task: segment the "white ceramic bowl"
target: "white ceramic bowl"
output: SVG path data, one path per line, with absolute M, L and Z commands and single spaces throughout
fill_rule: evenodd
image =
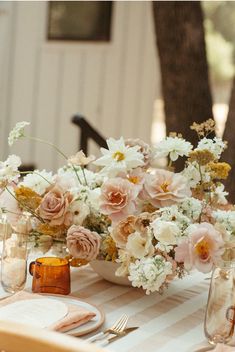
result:
M 120 264 L 113 262 L 101 260 L 95 260 L 91 262 L 90 261 L 90 265 L 95 272 L 106 280 L 113 283 L 120 285 L 129 286 L 131 286 L 131 282 L 129 281 L 127 277 L 120 277 L 115 275 L 115 273 L 117 269 Z

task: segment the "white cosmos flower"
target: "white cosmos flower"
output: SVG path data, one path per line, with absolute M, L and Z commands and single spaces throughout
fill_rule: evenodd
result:
M 47 188 L 52 184 L 53 184 L 54 180 L 52 173 L 53 172 L 47 172 L 46 170 L 38 171 L 40 170 L 36 170 L 32 173 L 30 173 L 25 176 L 23 180 L 20 184 L 21 185 L 25 187 L 31 188 L 32 190 L 40 195 L 44 194 Z
M 127 171 L 137 167 L 144 165 L 144 158 L 143 154 L 139 152 L 139 146 L 134 146 L 132 147 L 126 146 L 122 136 L 118 141 L 110 137 L 107 141 L 108 149 L 102 148 L 101 149 L 103 156 L 95 161 L 94 164 L 98 166 L 103 166 L 102 172 L 108 175 L 114 177 L 119 173 L 123 171 Z
M 206 149 L 213 153 L 216 159 L 219 159 L 226 146 L 226 145 L 221 138 L 215 137 L 212 139 L 207 138 L 205 137 L 199 141 L 197 148 L 194 150 L 204 150 Z
M 7 160 L 3 162 L 1 160 L 0 163 L 0 187 L 5 187 L 12 182 L 17 182 L 17 181 L 20 176 L 20 172 L 19 174 L 18 168 L 21 164 L 21 160 L 18 156 L 14 155 L 10 155 Z
M 155 146 L 155 150 L 154 157 L 157 158 L 161 158 L 169 156 L 172 161 L 176 161 L 177 160 L 179 156 L 188 156 L 188 155 L 191 150 L 193 146 L 188 142 L 182 138 L 176 137 L 166 137 L 165 139 L 160 142 Z
M 24 121 L 16 123 L 15 127 L 11 130 L 9 134 L 8 141 L 9 146 L 11 146 L 13 145 L 15 141 L 19 140 L 19 139 L 24 137 L 24 130 L 25 126 L 29 125 L 31 123 Z
M 138 259 L 135 263 L 131 263 L 129 267 L 129 271 L 130 275 L 128 277 L 134 287 L 142 287 L 146 290 L 146 294 L 150 294 L 151 292 L 158 291 L 161 287 L 167 280 L 167 276 L 172 274 L 172 263 L 168 262 L 162 256 L 158 255 L 154 257 L 143 258 L 139 260 Z

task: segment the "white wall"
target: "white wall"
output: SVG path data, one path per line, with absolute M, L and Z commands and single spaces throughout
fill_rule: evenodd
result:
M 159 95 L 158 64 L 155 48 L 151 2 L 115 2 L 113 10 L 112 31 L 112 42 L 100 44 L 51 42 L 46 41 L 47 17 L 47 2 L 32 2 L 0 2 L 0 145 L 1 159 L 5 157 L 10 151 L 21 155 L 24 163 L 34 162 L 40 168 L 56 168 L 62 161 L 53 150 L 43 145 L 22 141 L 9 150 L 7 144 L 7 136 L 10 129 L 18 121 L 24 120 L 31 121 L 31 134 L 54 142 L 68 154 L 76 152 L 78 141 L 78 130 L 70 121 L 72 115 L 77 112 L 84 114 L 95 127 L 105 136 L 139 137 L 145 140 L 150 141 L 154 99 Z M 6 9 L 5 13 L 1 15 L 1 9 Z

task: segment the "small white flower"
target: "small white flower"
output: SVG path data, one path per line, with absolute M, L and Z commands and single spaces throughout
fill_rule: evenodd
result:
M 230 211 L 218 210 L 213 212 L 213 216 L 217 223 L 219 223 L 223 225 L 226 229 L 228 231 L 231 233 L 235 234 L 235 211 Z
M 77 155 L 74 155 L 68 158 L 68 163 L 77 166 L 82 166 L 82 167 L 87 165 L 91 162 L 95 160 L 95 156 L 91 155 L 88 157 L 84 154 L 82 150 L 80 150 L 80 151 L 75 154 Z
M 213 139 L 209 139 L 205 137 L 199 141 L 197 148 L 194 150 L 202 150 L 206 149 L 213 153 L 216 159 L 219 159 L 226 146 L 226 145 L 221 138 L 215 137 Z
M 182 138 L 174 137 L 166 137 L 166 138 L 157 144 L 155 148 L 155 152 L 154 157 L 157 158 L 161 158 L 169 156 L 172 161 L 176 161 L 177 160 L 179 156 L 188 156 L 188 155 L 191 150 L 193 146 L 188 142 Z
M 73 215 L 73 224 L 78 225 L 82 225 L 83 223 L 83 222 L 90 213 L 90 209 L 88 205 L 82 201 L 76 200 L 76 199 L 70 204 L 69 211 L 71 211 Z
M 175 222 L 161 220 L 161 218 L 158 218 L 152 222 L 151 226 L 153 229 L 154 237 L 162 244 L 166 246 L 173 245 L 177 244 L 177 239 L 181 234 L 181 232 L 179 228 Z
M 24 130 L 25 126 L 29 125 L 31 123 L 24 121 L 16 123 L 15 127 L 11 130 L 9 134 L 8 141 L 9 146 L 11 146 L 13 145 L 15 141 L 19 140 L 19 139 L 24 137 Z
M 134 146 L 132 147 L 126 146 L 122 136 L 118 141 L 110 137 L 107 141 L 108 149 L 101 148 L 101 153 L 102 151 L 103 156 L 95 161 L 94 164 L 98 166 L 103 166 L 102 173 L 106 174 L 112 177 L 116 176 L 117 174 L 124 171 L 128 171 L 139 166 L 144 166 L 144 157 L 142 153 L 138 151 L 140 146 Z
M 7 160 L 3 162 L 1 160 L 0 163 L 0 187 L 5 187 L 11 183 L 13 182 L 17 182 L 17 181 L 20 176 L 20 172 L 19 174 L 18 168 L 21 164 L 21 160 L 18 156 L 14 155 L 10 155 Z
M 182 210 L 184 215 L 185 215 L 190 218 L 194 221 L 198 220 L 202 210 L 202 203 L 198 199 L 191 197 L 187 198 L 179 205 L 180 210 Z
M 222 184 L 220 184 L 220 185 L 216 187 L 216 188 L 212 194 L 212 198 L 216 198 L 214 199 L 216 200 L 218 204 L 224 205 L 228 203 L 227 198 L 226 200 L 226 195 L 227 197 L 229 193 L 224 190 L 225 188 L 226 187 Z
M 162 256 L 158 255 L 150 258 L 143 258 L 135 262 L 130 264 L 129 271 L 130 275 L 128 277 L 134 287 L 142 287 L 146 290 L 146 294 L 150 294 L 151 292 L 158 291 L 161 287 L 167 280 L 167 276 L 172 274 L 172 263 L 168 262 Z
M 153 245 L 152 244 L 152 238 L 149 233 L 147 236 L 143 235 L 138 232 L 135 232 L 128 236 L 128 238 L 126 248 L 133 257 L 137 258 L 141 258 L 145 256 L 153 253 L 154 249 Z
M 197 163 L 195 162 L 191 162 L 193 163 L 189 163 L 187 167 L 181 172 L 181 175 L 185 177 L 187 179 L 188 183 L 191 188 L 195 188 L 197 185 L 201 180 L 201 174 L 202 176 L 203 182 L 209 182 L 210 180 L 210 176 L 209 172 L 206 172 L 205 166 L 201 166 L 201 169 L 199 173 L 199 168 Z
M 53 184 L 54 180 L 52 173 L 53 172 L 47 172 L 46 170 L 38 171 L 40 170 L 36 170 L 32 173 L 30 173 L 25 176 L 23 180 L 20 184 L 21 185 L 25 187 L 31 188 L 32 190 L 40 195 L 44 194 L 47 188 L 52 184 Z

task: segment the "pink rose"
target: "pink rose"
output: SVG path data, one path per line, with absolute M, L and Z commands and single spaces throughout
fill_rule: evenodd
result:
M 223 248 L 224 243 L 220 234 L 211 224 L 207 223 L 202 223 L 197 225 L 196 229 L 192 231 L 189 237 L 177 247 L 175 249 L 175 260 L 178 262 L 183 262 L 187 270 L 189 270 L 194 266 L 200 271 L 206 273 L 211 271 L 214 263 L 218 260 L 223 253 Z
M 117 178 L 110 179 L 103 184 L 101 188 L 101 194 L 100 198 L 101 202 L 100 207 L 102 213 L 109 216 L 112 221 L 116 222 L 120 221 L 129 215 L 134 214 L 136 209 L 135 200 L 137 196 L 138 192 L 138 188 L 133 185 L 132 183 L 125 179 L 119 177 L 115 177 Z
M 189 186 L 186 180 L 182 175 L 165 170 L 157 170 L 155 174 L 146 174 L 145 179 L 144 189 L 141 193 L 141 198 L 150 202 L 154 207 L 158 208 L 172 205 L 178 202 L 180 202 L 185 198 L 191 196 L 191 191 Z
M 100 244 L 100 236 L 95 232 L 91 232 L 90 230 L 83 227 L 82 226 L 72 225 L 69 229 L 67 233 L 67 246 L 70 253 L 74 258 L 84 259 L 88 261 L 94 260 L 97 256 L 99 252 Z
M 73 197 L 69 192 L 65 192 L 60 186 L 56 185 L 44 196 L 38 209 L 38 213 L 40 217 L 44 220 L 48 221 L 51 226 L 59 226 L 61 225 L 70 226 L 72 222 L 72 213 L 68 209 Z

